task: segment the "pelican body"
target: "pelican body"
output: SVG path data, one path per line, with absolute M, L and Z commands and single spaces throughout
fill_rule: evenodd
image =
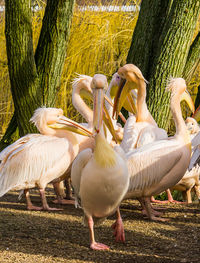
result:
M 63 109 L 49 108 L 38 108 L 31 119 L 37 127 L 41 133 L 45 133 L 49 135 L 37 134 L 29 134 L 21 138 L 14 143 L 3 150 L 0 155 L 0 196 L 2 196 L 10 190 L 18 190 L 25 189 L 27 203 L 27 207 L 30 211 L 34 209 L 39 210 L 43 208 L 45 210 L 56 210 L 49 207 L 46 200 L 45 193 L 45 188 L 48 183 L 63 180 L 70 165 L 78 153 L 79 147 L 78 142 L 71 131 L 73 129 L 71 124 L 76 122 L 70 121 L 69 131 L 65 131 L 67 127 L 66 123 L 70 120 L 63 116 Z M 38 187 L 41 195 L 43 207 L 41 208 L 33 206 L 31 202 L 28 189 Z
M 103 89 L 106 85 L 107 82 L 105 76 L 98 74 L 93 77 L 92 81 L 94 96 L 94 130 L 96 130 L 94 151 L 87 149 L 81 152 L 73 162 L 71 176 L 76 198 L 81 200 L 81 205 L 84 211 L 85 217 L 86 217 L 90 232 L 90 246 L 92 249 L 103 250 L 108 249 L 108 246 L 95 242 L 93 228 L 94 220 L 98 221 L 112 214 L 116 211 L 118 211 L 118 220 L 115 226 L 117 238 L 124 240 L 124 234 L 121 225 L 121 220 L 118 208 L 128 188 L 129 180 L 127 165 L 123 153 L 119 153 L 112 148 L 106 140 L 102 132 L 101 120 L 102 118 Z M 118 238 L 118 234 L 123 236 Z
M 171 92 L 171 109 L 176 128 L 176 133 L 174 137 L 170 137 L 167 139 L 159 140 L 129 152 L 126 154 L 130 178 L 129 188 L 125 197 L 126 198 L 141 197 L 145 197 L 147 210 L 151 219 L 157 219 L 152 215 L 150 214 L 150 210 L 148 198 L 153 195 L 156 195 L 178 183 L 183 176 L 189 165 L 191 153 L 191 143 L 189 135 L 187 131 L 185 123 L 182 116 L 180 105 L 180 101 L 183 94 L 190 102 L 189 104 L 193 105 L 192 100 L 186 92 L 186 85 L 184 80 L 180 78 L 177 78 L 170 81 L 168 88 Z M 141 81 L 141 76 L 135 75 L 135 82 Z

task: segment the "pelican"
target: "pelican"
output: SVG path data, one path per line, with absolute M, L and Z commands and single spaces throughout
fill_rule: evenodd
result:
M 128 171 L 123 150 L 121 150 L 117 147 L 113 149 L 106 140 L 102 131 L 102 118 L 103 90 L 107 85 L 107 81 L 105 76 L 97 73 L 92 80 L 92 84 L 94 95 L 94 118 L 93 123 L 94 127 L 94 131 L 96 131 L 94 152 L 90 148 L 83 151 L 77 156 L 72 165 L 71 178 L 77 202 L 80 198 L 81 202 L 81 205 L 83 209 L 85 217 L 85 223 L 88 224 L 90 236 L 90 248 L 97 250 L 106 250 L 110 247 L 101 243 L 96 243 L 94 235 L 94 221 L 99 222 L 104 218 L 112 214 L 117 210 L 117 220 L 113 226 L 115 230 L 116 240 L 121 241 L 125 240 L 122 220 L 120 215 L 119 206 L 128 188 L 129 180 Z
M 167 90 L 171 91 L 171 98 L 170 105 L 176 128 L 176 134 L 172 137 L 165 139 L 156 141 L 129 152 L 126 155 L 128 161 L 128 165 L 130 180 L 129 188 L 125 197 L 126 198 L 131 198 L 135 197 L 139 198 L 144 197 L 146 207 L 149 218 L 155 220 L 165 220 L 162 218 L 157 218 L 152 214 L 149 199 L 150 196 L 158 194 L 167 189 L 175 185 L 183 176 L 189 165 L 191 153 L 191 142 L 190 137 L 187 131 L 185 123 L 182 117 L 180 102 L 182 96 L 188 103 L 188 104 L 193 110 L 194 106 L 190 96 L 186 91 L 186 84 L 184 79 L 180 78 L 173 78 L 169 83 Z M 131 78 L 139 85 L 144 85 L 144 79 L 135 74 Z M 123 103 L 117 99 L 115 103 L 119 105 Z
M 200 184 L 199 180 L 200 170 L 199 163 L 197 162 L 193 163 L 195 158 L 193 157 L 192 157 L 190 162 L 190 170 L 188 169 L 182 178 L 176 185 L 171 188 L 171 190 L 177 190 L 182 192 L 183 198 L 183 199 L 187 201 L 187 203 L 192 203 L 191 192 L 193 189 L 199 200 L 200 198 Z M 191 117 L 187 117 L 185 121 L 186 126 L 188 131 L 189 132 L 192 144 L 192 156 L 193 156 L 194 151 L 195 152 L 194 156 L 197 155 L 197 152 L 200 150 L 195 148 L 199 147 L 195 145 L 193 141 L 194 138 L 198 133 L 200 129 L 198 124 L 196 120 L 195 119 Z M 171 197 L 172 199 L 173 201 L 173 197 Z
M 92 81 L 92 76 L 82 75 L 79 74 L 77 78 L 75 78 L 72 84 L 72 90 L 73 88 L 72 97 L 72 101 L 73 105 L 86 121 L 88 123 L 84 123 L 84 124 L 88 129 L 92 129 L 92 123 L 93 119 L 92 115 L 93 113 L 92 111 L 83 100 L 84 97 L 88 99 L 92 98 L 91 97 L 92 91 L 91 85 Z M 112 78 L 108 87 L 106 87 L 106 94 L 104 95 L 105 99 L 105 105 L 109 115 L 111 116 L 112 115 L 113 105 L 112 101 L 115 95 L 118 88 L 120 82 L 120 78 L 118 74 L 116 72 L 112 77 Z M 117 121 L 112 119 L 113 127 L 114 125 L 115 132 L 120 140 L 122 140 L 123 134 L 123 130 L 117 122 Z M 112 143 L 113 137 L 107 128 L 106 131 L 106 135 L 108 142 Z M 126 101 L 124 107 L 128 110 L 130 109 L 134 110 L 132 106 L 133 102 L 130 107 L 129 105 L 131 104 Z M 123 115 L 120 112 L 119 115 L 120 117 L 125 124 L 126 120 Z M 132 96 L 130 99 L 132 103 Z M 136 96 L 135 93 L 134 96 Z
M 126 64 L 118 70 L 118 73 L 121 78 L 121 88 L 125 84 L 121 96 L 121 104 L 119 107 L 122 105 L 127 93 L 134 88 L 138 89 L 137 96 L 137 112 L 136 116 L 130 116 L 127 121 L 124 128 L 124 136 L 122 141 L 121 146 L 126 153 L 135 148 L 138 148 L 144 145 L 146 145 L 154 141 L 168 138 L 167 132 L 165 130 L 158 127 L 157 124 L 150 113 L 147 107 L 146 100 L 146 84 L 147 82 L 143 76 L 140 70 L 135 65 L 131 64 Z M 167 189 L 166 192 L 168 197 L 168 201 L 173 202 L 177 202 L 173 198 L 169 189 Z M 152 195 L 151 200 L 153 202 L 162 202 L 164 201 L 155 200 Z M 181 99 L 184 100 L 184 95 Z M 143 209 L 143 213 L 147 213 L 144 211 Z M 126 85 L 125 83 L 126 79 Z
M 67 170 L 78 153 L 79 147 L 78 141 L 71 131 L 78 132 L 83 135 L 91 135 L 91 133 L 76 123 L 63 116 L 63 110 L 55 108 L 38 108 L 35 112 L 31 120 L 42 134 L 29 134 L 21 138 L 14 143 L 3 150 L 0 155 L 0 197 L 2 196 L 10 190 L 18 190 L 25 189 L 25 192 L 28 210 L 57 210 L 54 208 L 49 208 L 45 195 L 45 188 L 48 183 L 63 179 L 66 175 Z M 30 199 L 29 192 L 29 188 L 38 187 L 39 189 L 42 201 L 42 208 L 34 206 L 33 205 Z M 75 124 L 78 128 L 74 128 Z

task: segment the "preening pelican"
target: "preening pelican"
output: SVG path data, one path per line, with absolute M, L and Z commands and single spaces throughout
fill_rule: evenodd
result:
M 75 122 L 70 120 L 64 116 L 62 109 L 50 108 L 38 108 L 31 119 L 42 134 L 29 134 L 21 138 L 14 143 L 3 150 L 0 155 L 0 196 L 2 196 L 10 190 L 18 190 L 25 189 L 27 203 L 27 207 L 29 210 L 36 209 L 42 209 L 32 205 L 30 198 L 28 189 L 35 187 L 39 188 L 42 201 L 42 208 L 45 210 L 55 210 L 55 208 L 50 208 L 47 203 L 45 195 L 45 187 L 50 182 L 56 182 L 56 180 L 60 180 L 65 177 L 68 168 L 78 153 L 79 146 L 77 141 L 71 130 L 75 130 Z M 85 130 L 79 134 L 92 134 L 84 129 Z M 78 128 L 76 132 L 81 128 L 77 123 Z M 68 128 L 70 131 L 66 131 Z
M 94 127 L 94 131 L 96 131 L 94 152 L 90 149 L 86 149 L 79 154 L 74 161 L 72 166 L 71 177 L 76 197 L 76 200 L 81 200 L 81 205 L 84 211 L 85 218 L 89 228 L 90 238 L 90 248 L 98 250 L 106 250 L 110 247 L 95 241 L 93 225 L 94 227 L 94 220 L 99 221 L 117 211 L 118 218 L 114 226 L 116 238 L 119 242 L 125 240 L 122 222 L 120 215 L 119 208 L 120 203 L 128 189 L 129 179 L 128 171 L 123 151 L 116 147 L 116 151 L 111 147 L 104 137 L 102 130 L 102 115 L 103 95 L 105 86 L 107 85 L 107 81 L 105 75 L 98 74 L 93 77 L 92 82 L 94 97 L 94 118 L 93 123 Z
M 151 208 L 149 202 L 149 197 L 153 195 L 158 194 L 167 189 L 175 185 L 183 176 L 189 165 L 191 153 L 191 143 L 189 135 L 187 131 L 185 123 L 182 117 L 180 102 L 182 96 L 184 96 L 188 103 L 193 109 L 194 105 L 188 93 L 186 93 L 186 84 L 183 78 L 173 78 L 169 83 L 168 88 L 171 92 L 171 100 L 170 105 L 176 128 L 176 133 L 174 136 L 167 139 L 159 140 L 135 150 L 131 151 L 126 154 L 128 161 L 128 165 L 130 180 L 129 188 L 125 197 L 128 198 L 139 197 L 145 197 L 145 205 L 150 219 L 159 220 L 163 220 L 165 219 L 155 217 L 151 212 Z M 139 82 L 143 81 L 141 77 L 135 76 L 135 79 Z

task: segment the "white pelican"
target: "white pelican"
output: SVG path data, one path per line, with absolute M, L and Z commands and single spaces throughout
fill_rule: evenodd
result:
M 21 138 L 14 143 L 3 150 L 0 155 L 0 196 L 2 196 L 10 190 L 18 190 L 25 189 L 27 204 L 27 209 L 31 210 L 35 209 L 37 210 L 42 209 L 32 205 L 30 198 L 28 189 L 35 187 L 39 188 L 42 201 L 42 208 L 45 210 L 55 210 L 55 208 L 50 208 L 47 203 L 45 195 L 45 187 L 49 182 L 53 182 L 57 179 L 61 180 L 61 178 L 66 176 L 66 171 L 78 153 L 79 147 L 78 141 L 71 131 L 75 129 L 71 125 L 76 123 L 63 116 L 63 112 L 62 109 L 50 108 L 38 108 L 31 119 L 42 134 L 29 134 Z M 66 128 L 71 130 L 67 132 Z M 80 134 L 85 134 L 86 128 L 85 131 Z M 87 131 L 86 134 L 92 134 Z M 65 126 L 68 122 L 68 127 Z
M 92 120 L 93 120 L 92 116 L 93 112 L 92 111 L 83 100 L 84 97 L 88 99 L 90 99 L 92 94 L 92 87 L 91 89 L 92 78 L 91 76 L 83 75 L 77 75 L 79 76 L 73 80 L 72 87 L 73 90 L 72 95 L 72 101 L 73 105 L 86 121 L 88 123 L 84 123 L 84 124 L 88 129 L 92 129 Z M 108 89 L 106 86 L 105 104 L 106 107 L 109 115 L 112 116 L 113 105 L 112 100 L 117 92 L 120 81 L 120 77 L 116 72 L 112 77 L 112 78 L 108 87 Z M 118 124 L 116 120 L 112 120 L 113 125 L 116 133 L 121 140 L 123 136 L 123 130 Z M 108 142 L 112 141 L 113 137 L 109 131 L 110 130 L 106 129 L 106 135 Z M 125 108 L 126 106 L 128 111 L 130 108 L 130 103 L 125 102 Z M 126 122 L 126 120 L 120 112 L 119 115 L 123 122 Z M 83 147 L 80 148 L 83 149 Z
M 132 64 L 126 64 L 117 71 L 122 80 L 121 83 L 121 88 L 125 83 L 125 85 L 122 91 L 121 98 L 121 104 L 119 107 L 122 105 L 127 93 L 134 88 L 138 89 L 137 98 L 137 112 L 136 116 L 130 116 L 127 121 L 124 128 L 124 136 L 122 141 L 121 146 L 126 153 L 135 148 L 138 148 L 144 145 L 146 145 L 154 141 L 168 138 L 167 132 L 165 130 L 158 127 L 157 124 L 153 118 L 147 107 L 146 100 L 146 85 L 147 81 L 144 78 L 139 68 Z M 173 202 L 177 202 L 173 198 L 169 189 L 166 190 L 168 198 L 168 201 Z M 164 202 L 162 201 L 156 200 L 151 196 L 151 202 Z M 143 210 L 144 214 L 146 212 Z M 182 99 L 184 100 L 184 96 Z
M 149 197 L 153 195 L 158 194 L 167 189 L 175 185 L 183 176 L 189 165 L 191 153 L 191 144 L 190 137 L 187 131 L 185 123 L 182 117 L 180 101 L 183 95 L 192 109 L 194 106 L 190 96 L 186 91 L 186 84 L 183 78 L 175 78 L 170 81 L 168 88 L 171 92 L 171 109 L 176 128 L 176 133 L 173 137 L 153 142 L 138 149 L 131 151 L 126 154 L 128 161 L 128 165 L 130 177 L 130 181 L 129 188 L 125 197 L 128 198 L 139 197 L 145 197 L 145 205 L 150 219 L 159 220 L 165 220 L 161 218 L 157 218 L 151 213 L 151 209 L 149 201 Z M 140 83 L 145 81 L 139 76 L 134 74 L 135 82 Z
M 80 199 L 82 208 L 83 208 L 86 221 L 88 224 L 90 235 L 90 248 L 98 250 L 106 250 L 110 248 L 103 244 L 96 242 L 94 236 L 94 228 L 93 230 L 94 220 L 98 221 L 112 214 L 117 210 L 118 217 L 114 225 L 116 240 L 121 241 L 125 240 L 122 222 L 120 215 L 119 208 L 120 203 L 124 196 L 128 188 L 129 180 L 128 172 L 126 162 L 123 155 L 123 151 L 116 147 L 120 152 L 114 150 L 105 139 L 101 131 L 103 96 L 103 89 L 107 85 L 107 81 L 104 75 L 97 74 L 93 78 L 92 83 L 94 95 L 94 130 L 96 131 L 94 152 L 90 149 L 86 149 L 79 154 L 74 161 L 72 166 L 71 177 L 76 197 L 76 200 Z
M 199 149 L 197 149 L 198 145 L 194 145 L 193 139 L 198 133 L 200 129 L 198 124 L 196 120 L 195 119 L 191 117 L 187 117 L 185 121 L 186 126 L 188 131 L 189 132 L 192 144 L 192 157 L 194 152 L 195 152 L 194 157 L 191 158 L 190 165 L 189 164 L 190 170 L 188 169 L 182 178 L 176 185 L 171 188 L 171 190 L 177 190 L 182 192 L 183 198 L 183 199 L 187 201 L 187 203 L 192 203 L 191 192 L 193 190 L 198 198 L 199 200 L 200 198 L 200 183 L 199 179 L 200 171 L 200 167 L 198 161 L 196 164 L 196 159 L 194 164 L 194 160 L 196 155 L 199 154 Z

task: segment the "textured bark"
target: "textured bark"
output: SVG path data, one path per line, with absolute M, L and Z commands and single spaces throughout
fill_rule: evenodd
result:
M 33 110 L 40 105 L 41 92 L 37 87 L 37 73 L 34 58 L 32 40 L 31 10 L 31 0 L 5 0 L 6 13 L 5 30 L 6 37 L 7 53 L 9 74 L 11 86 L 12 95 L 14 103 L 16 118 L 19 129 L 20 136 L 27 133 L 36 130 L 30 125 L 29 120 L 33 113 Z
M 146 79 L 149 79 L 150 70 L 149 69 L 152 65 L 155 54 L 164 23 L 168 16 L 171 6 L 171 0 L 144 0 L 142 1 L 138 20 L 134 32 L 131 44 L 127 58 L 127 63 L 132 63 L 138 66 Z
M 9 74 L 11 85 L 12 96 L 14 101 L 15 113 L 1 142 L 1 146 L 13 142 L 9 139 L 18 127 L 20 136 L 24 135 L 37 130 L 28 122 L 36 108 L 44 105 L 49 106 L 53 106 L 59 84 L 64 63 L 72 16 L 74 3 L 74 0 L 48 0 L 43 21 L 41 32 L 36 51 L 35 56 L 33 51 L 32 32 L 32 23 L 31 0 L 6 0 L 6 23 L 5 27 L 7 51 Z
M 190 48 L 186 63 L 183 73 L 183 76 L 186 80 L 189 84 L 189 82 L 191 79 L 191 78 L 194 73 L 200 62 L 200 31 L 194 40 Z
M 127 58 L 127 62 L 136 64 L 142 71 L 147 80 L 150 82 L 147 89 L 147 101 L 148 107 L 154 118 L 160 127 L 167 129 L 170 117 L 169 100 L 170 95 L 165 92 L 167 81 L 170 77 L 181 77 L 185 66 L 192 38 L 199 13 L 200 7 L 200 0 L 167 0 L 163 1 L 159 0 L 143 0 L 141 6 L 140 14 L 137 23 L 133 36 L 132 44 Z
M 47 106 L 54 106 L 55 96 L 59 87 L 61 75 L 65 59 L 67 43 L 68 41 L 73 11 L 74 1 L 70 0 L 49 0 L 46 7 L 40 36 L 35 55 L 35 59 L 39 78 L 40 86 L 43 87 L 43 104 Z
M 170 95 L 165 92 L 166 82 L 171 77 L 181 77 L 184 69 L 192 38 L 197 20 L 199 15 L 200 7 L 200 0 L 192 0 L 188 1 L 184 0 L 179 1 L 174 1 L 171 8 L 168 18 L 165 23 L 163 27 L 162 34 L 158 46 L 152 69 L 150 76 L 150 81 L 147 104 L 152 114 L 159 126 L 166 129 L 168 127 L 169 123 L 170 110 L 169 105 L 169 99 Z

